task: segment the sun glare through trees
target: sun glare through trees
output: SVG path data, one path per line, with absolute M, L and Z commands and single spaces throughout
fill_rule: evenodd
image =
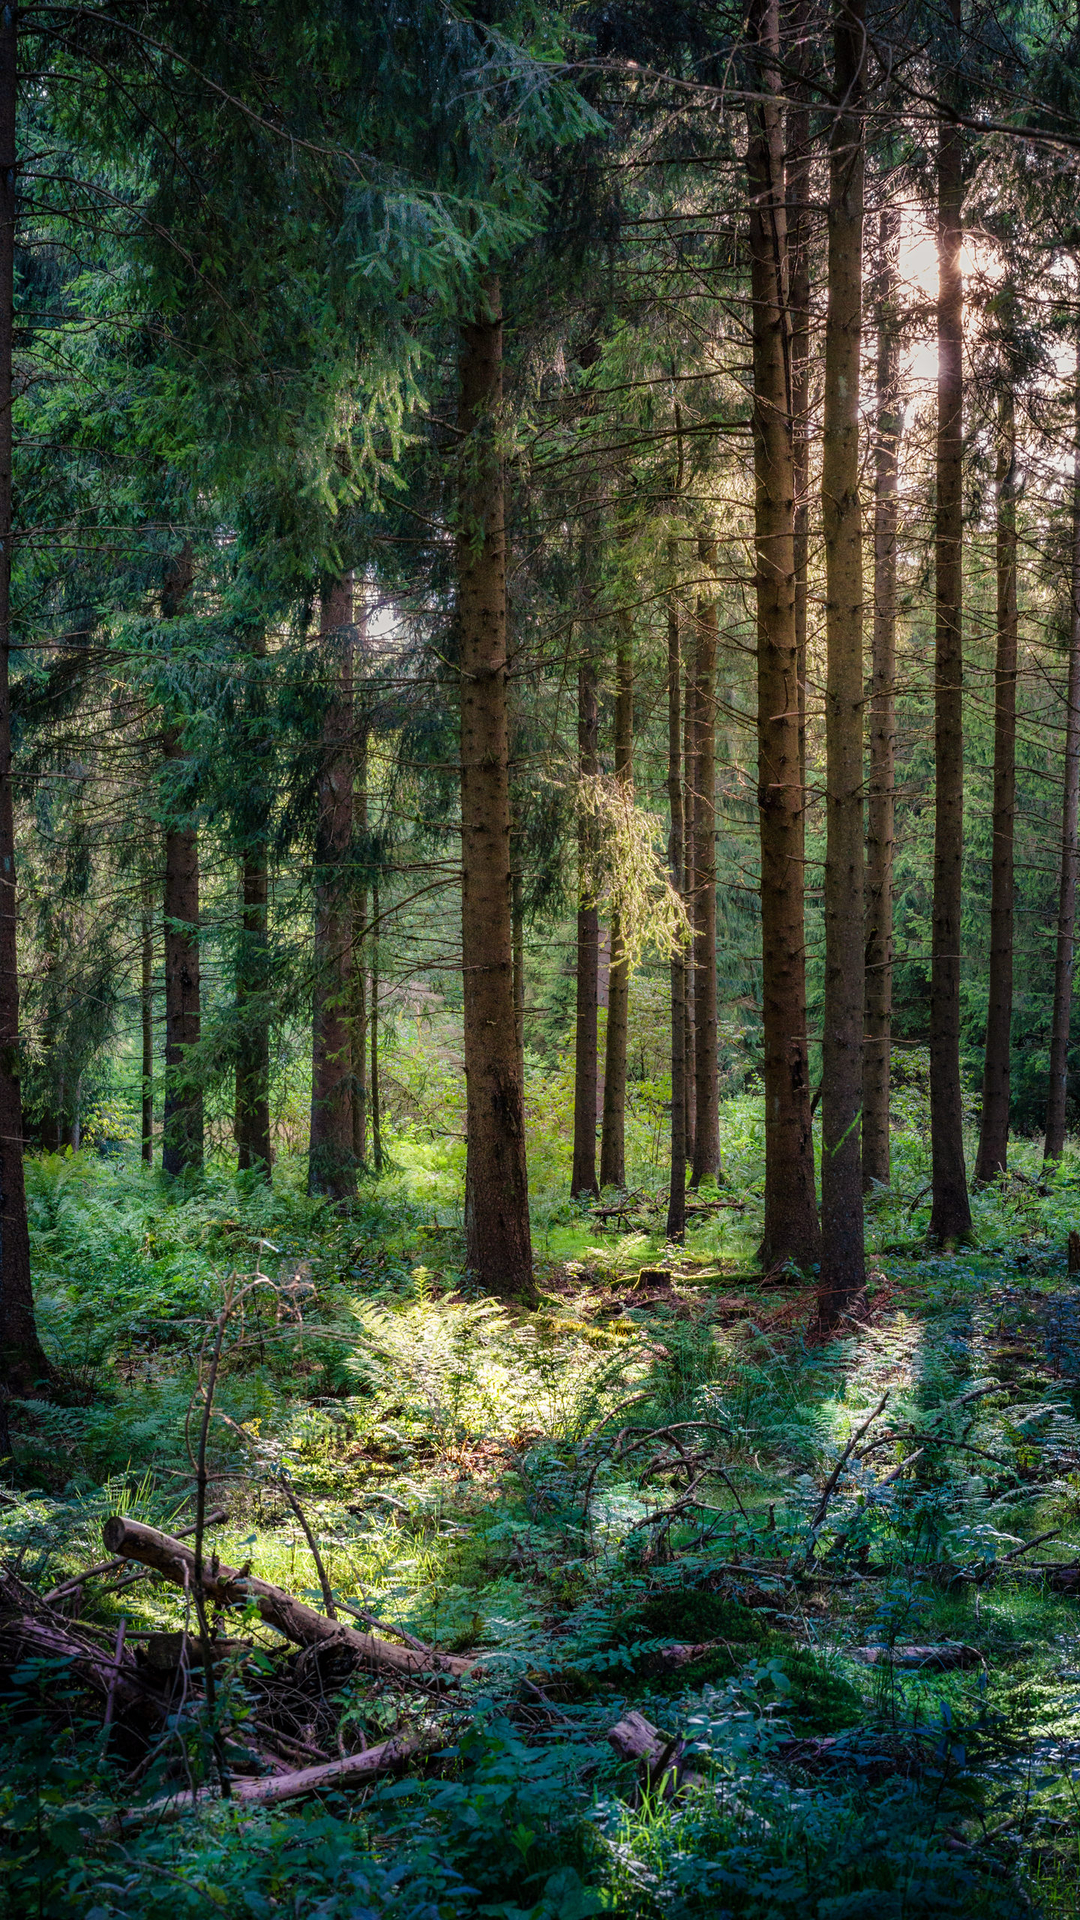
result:
M 1080 813 L 1080 24 L 1037 0 L 563 0 L 114 0 L 67 5 L 0 6 L 0 1915 L 268 1920 L 940 1920 L 952 1915 L 1070 1919 L 1080 1907 L 1080 1025 L 1074 1014 Z

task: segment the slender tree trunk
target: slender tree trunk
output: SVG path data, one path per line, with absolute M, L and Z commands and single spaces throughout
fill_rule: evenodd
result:
M 512 1298 L 533 1296 L 533 1276 L 526 1165 L 523 1088 L 513 994 L 510 831 L 507 617 L 503 470 L 498 441 L 502 395 L 502 322 L 499 284 L 493 277 L 484 288 L 484 310 L 461 329 L 459 425 L 462 433 L 462 478 L 457 553 L 461 702 L 462 924 L 465 1068 L 467 1087 L 466 1239 L 468 1264 L 486 1292 Z
M 669 1242 L 681 1243 L 685 1240 L 686 1212 L 686 997 L 687 957 L 681 948 L 673 953 L 670 964 L 671 1002 L 671 1161 L 666 1236 Z M 672 886 L 681 893 L 683 884 L 684 847 L 683 792 L 681 745 L 681 655 L 678 607 L 674 592 L 669 595 L 667 614 L 668 650 L 668 794 L 670 814 L 669 857 Z
M 373 926 L 371 942 L 370 1069 L 370 1092 L 373 1165 L 377 1175 L 383 1171 L 384 1163 L 382 1132 L 379 1045 L 380 955 L 379 902 L 379 886 L 377 874 L 372 881 L 372 904 Z
M 963 832 L 962 630 L 963 452 L 962 133 L 958 126 L 943 119 L 938 133 L 938 418 L 937 430 L 935 738 L 936 787 L 930 1024 L 930 1085 L 932 1184 L 931 1239 L 947 1246 L 970 1235 L 971 1221 L 964 1156 L 960 1070 L 960 971 Z
M 822 496 L 826 565 L 827 686 L 826 690 L 827 844 L 825 871 L 825 971 L 822 1095 L 822 1248 L 817 1310 L 819 1332 L 832 1331 L 845 1307 L 865 1283 L 861 1137 L 865 971 L 863 767 L 863 603 L 862 520 L 859 493 L 859 409 L 864 158 L 862 111 L 866 0 L 834 0 L 835 95 L 842 103 L 831 129 Z
M 715 596 L 703 597 L 698 600 L 695 684 L 696 741 L 696 796 L 694 852 L 695 873 L 694 898 L 695 1054 L 696 1110 L 692 1185 L 720 1176 L 718 1057 L 715 795 L 716 769 L 716 674 L 718 635 L 718 614 Z M 717 553 L 715 537 L 704 533 L 699 537 L 698 558 L 703 570 L 715 570 Z
M 809 211 L 811 176 L 811 143 L 809 90 L 797 80 L 790 83 L 786 130 L 786 194 L 788 233 L 791 394 L 794 471 L 794 568 L 796 653 L 799 702 L 799 763 L 804 795 L 806 782 L 806 710 L 808 603 L 810 396 L 811 221 Z M 791 14 L 791 59 L 800 74 L 806 70 L 810 15 L 807 0 L 796 0 Z
M 683 864 L 682 895 L 692 927 L 694 922 L 697 746 L 696 707 L 696 631 L 692 625 L 686 634 L 683 669 L 685 692 L 683 728 Z M 696 1080 L 696 1016 L 693 948 L 684 958 L 685 1005 L 684 1040 L 685 1149 L 687 1161 L 692 1165 L 694 1159 L 697 1103 Z
M 574 1128 L 571 1189 L 574 1196 L 598 1194 L 596 1154 L 599 933 L 598 909 L 580 879 L 577 921 Z M 578 667 L 578 757 L 580 774 L 588 779 L 599 772 L 599 727 L 596 668 L 591 652 L 583 651 Z M 579 826 L 579 871 L 583 875 L 588 871 L 591 853 L 591 819 L 584 811 Z
M 366 969 L 368 890 L 365 871 L 356 892 L 354 931 L 350 1048 L 353 1070 L 352 1099 L 352 1143 L 354 1164 L 359 1172 L 366 1166 L 368 1123 L 368 1072 L 367 1068 L 368 1010 L 366 984 Z M 369 824 L 368 787 L 368 747 L 366 733 L 362 725 L 357 755 L 357 773 L 354 797 L 354 820 L 358 834 L 366 836 Z
M 900 223 L 898 208 L 883 208 L 879 224 L 880 270 L 877 305 L 876 423 L 874 541 L 875 587 L 870 704 L 870 765 L 868 807 L 865 1022 L 862 1138 L 864 1187 L 890 1180 L 890 1069 L 893 948 L 893 870 L 895 835 L 895 691 L 896 567 L 898 487 L 900 340 L 895 314 L 896 254 Z
M 608 1016 L 605 1047 L 605 1073 L 601 1144 L 600 1185 L 625 1187 L 625 1119 L 629 999 L 629 972 L 624 943 L 621 911 L 614 907 L 611 916 Z M 620 616 L 617 622 L 616 673 L 614 724 L 614 769 L 616 778 L 630 787 L 633 776 L 633 662 L 631 628 L 628 616 Z
M 748 170 L 753 321 L 756 585 L 758 648 L 758 795 L 761 837 L 763 1008 L 766 1156 L 764 1223 L 761 1258 L 770 1266 L 790 1259 L 807 1268 L 819 1258 L 820 1238 L 816 1204 L 806 1036 L 802 783 L 799 756 L 799 696 L 794 594 L 794 462 L 788 370 L 785 192 L 777 65 L 778 0 L 751 0 L 747 38 L 757 49 L 756 97 L 749 104 Z
M 1015 771 L 1018 636 L 1015 467 L 1016 449 L 1014 396 L 1010 385 L 999 394 L 999 439 L 997 477 L 997 627 L 995 673 L 995 722 L 990 962 L 981 1126 L 975 1178 L 984 1183 L 1006 1171 L 1009 1129 L 1013 976 Z
M 236 1081 L 236 1133 L 239 1169 L 261 1168 L 268 1176 L 272 1159 L 270 1128 L 270 1058 L 268 914 L 268 872 L 265 842 L 245 856 L 242 877 L 241 943 L 237 975 L 238 1051 Z
M 271 1163 L 270 1118 L 270 978 L 268 936 L 268 839 L 265 824 L 261 819 L 244 847 L 241 876 L 241 916 L 236 959 L 237 1047 L 234 1130 L 239 1170 L 262 1169 L 268 1176 Z M 261 630 L 252 636 L 250 651 L 255 661 L 266 658 L 266 635 Z
M 198 1045 L 201 1032 L 199 854 L 197 826 L 192 818 L 190 797 L 182 794 L 185 755 L 178 727 L 168 727 L 162 744 L 167 773 L 172 766 L 174 784 L 169 823 L 165 832 L 164 917 L 165 1061 L 162 1166 L 171 1177 L 202 1166 L 204 1147 L 203 1095 L 190 1062 L 190 1051 Z M 162 612 L 166 621 L 179 616 L 187 603 L 194 580 L 193 556 L 187 543 L 167 572 L 162 597 Z
M 17 957 L 16 887 L 9 668 L 11 638 L 12 464 L 12 397 L 17 156 L 16 151 L 16 13 L 12 5 L 0 13 L 0 1453 L 8 1453 L 7 1394 L 27 1391 L 48 1375 L 48 1365 L 38 1337 L 34 1315 L 24 1181 Z
M 1051 1164 L 1061 1158 L 1065 1140 L 1067 1080 L 1074 963 L 1074 941 L 1078 861 L 1078 813 L 1080 809 L 1080 349 L 1078 345 L 1076 378 L 1072 587 L 1059 904 L 1045 1145 L 1045 1160 Z
M 153 1161 L 153 1002 L 152 986 L 153 964 L 153 921 L 148 887 L 145 887 L 141 920 L 141 970 L 140 993 L 141 1036 L 141 1158 L 144 1165 L 151 1166 Z
M 323 721 L 316 827 L 312 1085 L 308 1190 L 341 1201 L 355 1196 L 355 1165 L 352 1148 L 352 1071 L 350 1018 L 352 983 L 352 878 L 345 869 L 351 847 L 354 769 L 353 659 L 355 644 L 353 617 L 353 575 L 349 572 L 328 583 L 322 592 L 320 628 L 332 690 Z

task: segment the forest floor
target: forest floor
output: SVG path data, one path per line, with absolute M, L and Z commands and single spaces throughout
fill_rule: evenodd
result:
M 14 1464 L 0 1508 L 0 1907 L 15 1914 L 298 1916 L 649 1916 L 1074 1915 L 1080 1902 L 1080 1287 L 1066 1273 L 1067 1229 L 1080 1221 L 1080 1162 L 1072 1152 L 1044 1193 L 1034 1146 L 1017 1143 L 1017 1176 L 976 1203 L 977 1247 L 927 1258 L 922 1185 L 900 1151 L 896 1185 L 871 1199 L 872 1279 L 836 1342 L 805 1346 L 812 1276 L 756 1274 L 751 1257 L 760 1193 L 742 1105 L 730 1118 L 726 1174 L 679 1251 L 664 1248 L 648 1183 L 610 1213 L 537 1200 L 539 1310 L 514 1314 L 469 1294 L 453 1177 L 409 1137 L 348 1218 L 305 1198 L 300 1167 L 280 1166 L 273 1187 L 222 1171 L 167 1195 L 157 1175 L 89 1153 L 31 1163 L 30 1199 L 41 1326 L 57 1373 L 50 1397 L 13 1407 Z M 208 1432 L 208 1552 L 324 1610 L 323 1584 L 392 1641 L 477 1656 L 465 1678 L 365 1670 L 338 1652 L 299 1651 L 248 1611 L 224 1615 L 211 1727 L 199 1671 L 147 1676 L 152 1636 L 190 1624 L 190 1595 L 136 1563 L 70 1583 L 104 1558 L 102 1524 L 112 1515 L 189 1533 L 208 1365 L 218 1326 L 224 1330 Z M 393 1735 L 416 1735 L 424 1753 L 369 1783 L 261 1809 L 220 1797 L 221 1768 L 234 1786 L 268 1765 L 312 1765 L 369 1750 Z M 153 1731 L 48 1642 L 45 1628 L 98 1649 L 106 1671 L 130 1659 L 164 1702 Z M 195 1787 L 196 1811 L 170 1818 L 169 1799 Z

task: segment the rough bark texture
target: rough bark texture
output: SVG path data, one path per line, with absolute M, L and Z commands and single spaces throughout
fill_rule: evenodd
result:
M 960 963 L 963 841 L 962 612 L 963 475 L 962 470 L 963 371 L 962 360 L 962 137 L 959 127 L 943 119 L 939 130 L 937 235 L 939 274 L 938 315 L 937 494 L 935 537 L 936 609 L 935 691 L 935 748 L 936 780 L 930 1024 L 930 1085 L 932 1180 L 931 1238 L 945 1246 L 970 1235 L 971 1221 L 963 1143 L 960 1068 Z
M 605 1042 L 605 1070 L 601 1144 L 600 1185 L 622 1188 L 625 1184 L 625 1109 L 629 997 L 629 970 L 624 950 L 621 915 L 616 908 L 611 915 L 611 958 L 608 987 L 608 1015 Z M 617 623 L 616 676 L 614 722 L 614 767 L 616 778 L 628 784 L 632 781 L 633 732 L 633 661 L 631 631 L 628 618 L 620 617 Z
M 698 602 L 695 676 L 696 792 L 694 847 L 694 879 L 695 1119 L 692 1184 L 720 1177 L 718 1057 L 715 796 L 716 768 L 716 677 L 718 634 L 718 612 L 715 596 L 703 595 Z M 716 539 L 702 532 L 698 545 L 698 557 L 703 576 L 715 569 L 717 557 Z
M 673 953 L 670 965 L 671 1008 L 671 1162 L 666 1234 L 669 1242 L 680 1243 L 685 1239 L 686 1211 L 686 992 L 687 958 L 682 948 Z M 673 593 L 668 600 L 668 778 L 667 782 L 670 817 L 669 858 L 672 886 L 681 893 L 683 881 L 684 851 L 684 822 L 681 738 L 681 651 L 678 607 Z
M 791 386 L 794 474 L 794 584 L 799 723 L 799 758 L 802 783 L 805 793 L 807 638 L 808 629 L 809 473 L 811 380 L 810 375 L 811 218 L 809 209 L 811 178 L 811 143 L 809 89 L 796 79 L 788 82 L 789 102 L 786 119 L 786 190 Z M 809 7 L 806 0 L 797 0 L 790 17 L 790 61 L 799 74 L 806 70 L 809 39 Z
M 474 1662 L 453 1655 L 416 1651 L 359 1631 L 319 1613 L 274 1584 L 219 1562 L 215 1554 L 204 1562 L 200 1573 L 205 1596 L 213 1607 L 239 1606 L 253 1602 L 261 1618 L 294 1644 L 311 1647 L 333 1643 L 353 1653 L 361 1664 L 374 1670 L 405 1674 L 441 1672 L 460 1677 L 472 1670 Z M 198 1572 L 195 1551 L 180 1540 L 120 1515 L 111 1516 L 103 1525 L 102 1539 L 107 1552 L 152 1568 L 178 1587 L 194 1588 Z
M 696 631 L 692 625 L 685 634 L 683 668 L 685 693 L 683 727 L 683 837 L 684 843 L 682 893 L 689 917 L 693 925 L 694 861 L 694 843 L 696 827 L 696 796 L 695 789 L 697 746 L 695 693 Z M 685 1140 L 687 1161 L 693 1162 L 696 1120 L 696 1019 L 692 949 L 685 959 L 684 1075 L 685 1087 Z
M 975 1171 L 976 1181 L 985 1182 L 1006 1171 L 1009 1133 L 1011 1035 L 1013 990 L 1014 856 L 1017 649 L 1018 645 L 1015 462 L 1016 450 L 1014 397 L 1010 386 L 999 395 L 999 437 L 997 475 L 997 625 L 995 671 L 995 721 L 989 982 L 980 1139 Z
M 352 1141 L 354 1164 L 359 1172 L 367 1164 L 369 1088 L 367 1064 L 368 1008 L 367 979 L 367 944 L 368 888 L 366 871 L 357 888 L 354 910 L 353 972 L 350 1017 L 350 1048 L 352 1060 Z M 357 755 L 356 781 L 354 795 L 354 824 L 359 835 L 366 836 L 369 824 L 368 791 L 368 751 L 365 725 L 361 719 Z
M 369 1091 L 373 1165 L 377 1175 L 382 1172 L 384 1162 L 382 1142 L 379 1037 L 380 991 L 380 896 L 377 874 L 373 879 L 369 1025 L 370 1041 L 370 1066 Z
M 598 1195 L 596 1148 L 597 1089 L 599 926 L 597 905 L 580 890 L 577 921 L 574 1132 L 571 1189 L 573 1195 Z M 590 653 L 584 652 L 578 666 L 578 759 L 580 775 L 590 777 L 599 772 L 599 725 L 596 668 Z M 579 863 L 583 872 L 589 865 L 591 822 L 584 813 L 579 826 Z
M 311 1119 L 309 1153 L 309 1191 L 343 1201 L 355 1196 L 352 1120 L 351 998 L 352 992 L 352 881 L 347 869 L 353 826 L 353 658 L 355 639 L 353 620 L 353 576 L 350 571 L 327 583 L 321 595 L 320 625 L 330 689 L 321 738 L 315 845 L 315 909 Z
M 895 838 L 895 643 L 896 625 L 900 340 L 895 312 L 896 254 L 900 226 L 899 209 L 883 208 L 879 224 L 880 271 L 877 290 L 876 418 L 874 536 L 874 607 L 869 722 L 869 774 L 866 897 L 866 964 L 862 1147 L 864 1187 L 890 1178 L 890 1068 L 893 952 L 893 877 Z
M 141 1042 L 141 1160 L 146 1165 L 152 1165 L 153 1155 L 153 1008 L 152 985 L 153 963 L 153 921 L 150 903 L 145 899 L 141 920 L 141 963 L 140 994 Z
M 755 535 L 758 660 L 758 795 L 761 841 L 763 1000 L 766 1166 L 762 1258 L 768 1266 L 790 1259 L 805 1267 L 818 1259 L 820 1239 L 816 1205 L 807 1058 L 803 905 L 803 801 L 799 754 L 799 687 L 794 595 L 794 466 L 787 356 L 785 191 L 777 67 L 778 15 L 776 0 L 751 0 L 747 36 L 754 53 L 754 98 L 748 103 L 748 153 L 754 389 Z
M 241 919 L 236 963 L 237 1048 L 234 1128 L 240 1169 L 262 1168 L 268 1174 L 271 1163 L 270 1119 L 270 982 L 268 931 L 268 836 L 261 820 L 243 852 L 241 880 Z M 252 638 L 250 652 L 257 661 L 266 658 L 266 634 L 260 630 Z
M 268 875 L 265 845 L 245 857 L 242 875 L 242 915 L 236 979 L 238 1030 L 235 1125 L 239 1169 L 261 1168 L 268 1174 L 271 1162 L 269 1083 L 270 1073 L 268 910 Z
M 1061 1157 L 1065 1136 L 1068 1057 L 1074 964 L 1074 940 L 1078 860 L 1078 810 L 1080 806 L 1080 350 L 1078 346 L 1076 382 L 1076 442 L 1074 474 L 1072 601 L 1068 679 L 1059 904 L 1045 1145 L 1045 1160 L 1052 1162 Z
M 822 499 L 826 570 L 826 743 L 827 841 L 825 871 L 825 962 L 822 1097 L 821 1214 L 822 1248 L 817 1307 L 818 1330 L 828 1332 L 865 1281 L 861 1153 L 862 1055 L 865 971 L 862 707 L 863 701 L 863 591 L 861 507 L 859 496 L 859 384 L 862 298 L 863 154 L 862 98 L 866 0 L 836 0 L 834 15 L 834 90 L 842 105 L 831 127 Z
M 49 1373 L 34 1320 L 23 1166 L 23 1133 L 21 1099 L 14 820 L 13 810 L 9 652 L 11 641 L 12 461 L 12 383 L 16 201 L 16 29 L 14 7 L 0 13 L 0 1391 L 0 1446 L 6 1451 L 6 1392 L 25 1392 Z
M 517 1048 L 512 969 L 507 622 L 503 469 L 497 438 L 502 394 L 502 327 L 499 285 L 494 279 L 485 287 L 485 309 L 461 329 L 459 426 L 463 437 L 457 567 L 461 694 L 462 933 L 464 1006 L 464 1052 L 467 1092 L 466 1238 L 468 1265 L 486 1292 L 508 1297 L 532 1296 L 533 1282 L 520 1056 Z
M 164 735 L 163 751 L 167 772 L 172 769 L 177 810 L 164 835 L 164 904 L 165 1074 L 162 1162 L 164 1172 L 174 1176 L 202 1166 L 204 1138 L 202 1090 L 187 1060 L 188 1051 L 199 1043 L 201 1029 L 199 859 L 197 826 L 191 814 L 190 796 L 181 807 L 184 753 L 179 730 L 171 725 Z M 183 612 L 194 582 L 192 549 L 187 544 L 167 571 L 162 597 L 162 614 L 167 621 Z

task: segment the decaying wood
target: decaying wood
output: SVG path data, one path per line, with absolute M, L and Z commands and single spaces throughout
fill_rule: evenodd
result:
M 363 1666 L 413 1677 L 433 1674 L 461 1677 L 471 1672 L 476 1664 L 467 1658 L 399 1646 L 327 1618 L 271 1583 L 222 1563 L 214 1556 L 203 1563 L 203 1582 L 207 1599 L 215 1606 L 243 1606 L 252 1600 L 263 1620 L 299 1647 L 336 1647 L 351 1654 Z M 150 1567 L 177 1586 L 195 1585 L 195 1558 L 192 1550 L 180 1541 L 145 1525 L 115 1514 L 103 1526 L 103 1540 L 107 1551 Z
M 888 1665 L 905 1669 L 918 1669 L 931 1667 L 943 1670 L 985 1665 L 984 1657 L 977 1649 L 959 1642 L 948 1642 L 934 1645 L 867 1646 L 848 1649 L 848 1657 L 865 1665 Z
M 445 1736 L 396 1735 L 358 1754 L 298 1770 L 257 1779 L 231 1778 L 230 1799 L 237 1806 L 274 1806 L 318 1792 L 362 1787 L 379 1775 L 403 1765 L 443 1743 Z M 197 1796 L 188 1789 L 117 1816 L 112 1823 L 114 1832 L 124 1835 L 143 1826 L 177 1819 L 214 1796 L 206 1793 Z
M 38 1602 L 36 1596 L 26 1595 L 26 1610 L 19 1604 L 23 1596 L 16 1582 L 5 1581 L 0 1599 L 6 1617 L 0 1618 L 0 1640 L 17 1649 L 21 1657 L 69 1661 L 73 1675 L 100 1696 L 109 1712 L 109 1719 L 131 1717 L 157 1725 L 167 1717 L 167 1703 L 151 1689 L 138 1668 L 130 1651 L 121 1645 L 118 1658 L 114 1651 L 98 1647 L 57 1620 L 50 1620 L 31 1610 Z
M 694 1783 L 700 1776 L 689 1772 L 681 1765 L 686 1743 L 679 1737 L 667 1738 L 640 1713 L 631 1710 L 608 1731 L 606 1737 L 620 1759 L 635 1762 L 643 1786 L 649 1791 L 659 1791 L 664 1798 L 670 1798 L 683 1787 Z
M 43 1604 L 50 1605 L 76 1591 L 92 1578 L 102 1577 L 122 1569 L 126 1563 L 123 1557 L 114 1557 L 108 1560 L 93 1565 L 77 1575 L 70 1578 L 43 1596 Z M 221 1508 L 205 1516 L 204 1527 L 210 1527 L 222 1523 L 227 1517 L 227 1509 Z M 178 1531 L 176 1537 L 181 1539 L 195 1532 L 197 1523 L 193 1522 Z

